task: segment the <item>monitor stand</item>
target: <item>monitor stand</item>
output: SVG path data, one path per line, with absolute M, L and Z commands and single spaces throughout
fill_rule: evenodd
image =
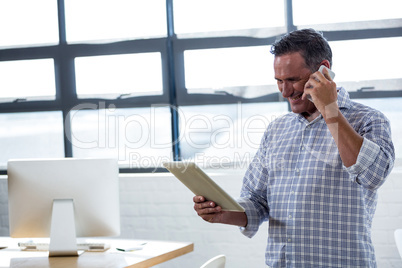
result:
M 54 199 L 53 204 L 51 226 L 50 234 L 49 257 L 66 256 L 78 256 L 77 248 L 75 224 L 74 213 L 74 204 L 72 199 Z

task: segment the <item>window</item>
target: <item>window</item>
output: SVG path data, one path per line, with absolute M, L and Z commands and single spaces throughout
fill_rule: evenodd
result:
M 8 159 L 17 158 L 49 158 L 54 157 L 59 158 L 64 156 L 63 125 L 63 119 L 60 111 L 55 111 L 53 112 L 42 112 L 20 113 L 1 113 L 0 116 L 0 144 L 2 151 L 0 155 L 0 168 L 5 169 Z
M 266 129 L 268 124 L 280 116 L 289 111 L 285 102 L 273 102 L 269 103 L 258 103 L 215 105 L 191 106 L 180 108 L 180 141 L 183 159 L 195 161 L 201 166 L 208 166 L 220 164 L 225 165 L 235 164 L 239 167 L 246 167 L 259 147 L 262 136 Z
M 113 98 L 126 98 L 131 96 L 152 95 L 162 95 L 163 91 L 161 59 L 160 53 L 144 53 L 140 54 L 129 54 L 101 56 L 81 57 L 75 59 L 77 94 L 79 98 L 92 97 L 97 95 L 110 96 Z
M 171 146 L 172 138 L 170 132 L 171 125 L 170 118 L 170 113 L 168 107 L 160 107 L 117 109 L 113 106 L 105 107 L 101 102 L 99 107 L 83 104 L 73 110 L 69 113 L 72 130 L 71 140 L 73 147 L 73 155 L 77 157 L 99 157 L 114 158 L 118 159 L 120 167 L 129 168 L 154 168 L 162 165 L 162 161 L 170 161 L 172 149 Z
M 0 1 L 0 29 L 0 47 L 22 47 L 54 44 L 58 44 L 58 29 L 57 6 L 57 1 L 51 0 L 38 0 L 34 1 L 28 0 L 15 0 L 11 1 Z
M 219 35 L 225 34 L 221 32 L 227 32 L 243 30 L 249 35 L 257 35 L 266 28 L 281 27 L 285 27 L 283 1 L 249 0 L 222 0 L 218 1 L 210 0 L 174 0 L 174 16 L 175 32 L 181 36 L 195 36 L 201 33 L 205 35 L 210 35 L 214 33 L 220 32 Z
M 70 43 L 89 42 L 106 42 L 111 41 L 166 36 L 166 8 L 164 0 L 149 0 L 145 1 L 119 0 L 88 0 L 84 1 L 78 0 L 65 0 L 67 41 Z
M 278 92 L 273 71 L 273 56 L 269 53 L 270 45 L 280 36 L 294 29 L 306 27 L 313 27 L 323 32 L 333 48 L 333 67 L 337 84 L 346 88 L 352 98 L 372 105 L 383 111 L 392 121 L 393 135 L 398 135 L 400 127 L 398 110 L 389 110 L 391 103 L 396 105 L 402 96 L 402 76 L 396 63 L 402 61 L 399 49 L 402 45 L 402 21 L 396 1 L 386 0 L 380 3 L 359 0 L 352 2 L 338 1 L 331 4 L 331 12 L 322 12 L 322 2 L 314 0 L 303 1 L 227 0 L 218 1 L 176 0 L 85 0 L 15 0 L 0 2 L 0 23 L 8 27 L 0 27 L 0 89 L 0 131 L 2 151 L 0 155 L 0 172 L 5 173 L 7 159 L 25 157 L 118 157 L 121 172 L 157 171 L 163 161 L 180 159 L 193 160 L 204 166 L 218 163 L 244 167 L 256 151 L 267 124 L 289 110 L 288 105 Z M 402 151 L 401 145 L 395 140 L 397 151 Z
M 192 50 L 184 51 L 184 57 L 185 77 L 186 87 L 189 93 L 199 92 L 203 90 L 211 89 L 218 91 L 227 87 L 271 85 L 276 84 L 274 77 L 272 65 L 273 59 L 269 46 L 258 46 L 258 47 L 224 48 L 214 49 Z
M 396 166 L 400 167 L 402 163 L 402 151 L 399 149 L 402 148 L 402 142 L 400 138 L 402 134 L 402 124 L 400 123 L 400 119 L 402 115 L 402 107 L 401 105 L 402 97 L 398 98 L 387 98 L 357 99 L 356 101 L 374 108 L 379 110 L 384 113 L 385 116 L 390 120 L 391 126 L 392 138 L 395 149 L 396 161 Z
M 54 64 L 53 59 L 38 59 L 34 60 L 1 61 L 0 62 L 0 72 L 3 76 L 0 80 L 0 88 L 4 89 L 0 92 L 0 99 L 2 102 L 11 101 L 25 101 L 29 99 L 55 99 L 56 91 L 54 73 Z
M 293 1 L 294 19 L 295 25 L 311 25 L 326 24 L 341 23 L 362 22 L 375 21 L 389 19 L 401 19 L 400 8 L 398 1 L 392 0 L 373 1 L 357 0 L 352 1 L 344 0 L 339 0 L 336 4 L 329 6 L 324 5 L 322 1 L 316 0 L 307 0 L 303 1 Z M 325 12 L 314 12 L 314 16 L 306 15 L 306 7 L 322 7 Z M 326 12 L 329 10 L 330 8 L 330 12 Z
M 376 38 L 330 42 L 333 53 L 333 69 L 336 74 L 336 80 L 339 85 L 344 85 L 350 91 L 355 91 L 364 87 L 371 90 L 396 90 L 400 89 L 402 84 L 400 71 L 397 65 L 402 59 L 402 55 L 396 52 L 402 45 L 402 37 L 395 37 L 393 38 Z M 359 81 L 365 81 L 364 85 Z

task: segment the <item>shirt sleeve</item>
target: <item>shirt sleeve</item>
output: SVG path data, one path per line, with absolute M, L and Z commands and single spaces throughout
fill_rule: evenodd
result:
M 375 115 L 371 115 L 365 118 L 363 126 L 359 131 L 364 139 L 356 163 L 349 167 L 343 167 L 350 175 L 350 179 L 358 183 L 368 189 L 374 190 L 381 186 L 392 169 L 395 158 L 394 147 L 391 138 L 391 132 L 389 120 L 383 114 L 379 114 Z
M 257 152 L 253 160 L 250 164 L 244 176 L 240 199 L 237 201 L 244 207 L 248 222 L 246 227 L 240 229 L 244 235 L 251 238 L 256 234 L 261 224 L 268 219 L 269 211 L 267 199 L 267 181 L 268 173 L 266 165 L 264 161 L 265 149 L 265 143 L 262 141 L 260 148 Z

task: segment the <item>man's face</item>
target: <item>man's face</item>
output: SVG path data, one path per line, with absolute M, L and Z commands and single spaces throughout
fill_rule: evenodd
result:
M 276 56 L 274 60 L 274 66 L 275 78 L 277 82 L 278 87 L 284 98 L 288 99 L 291 109 L 295 113 L 299 113 L 308 116 L 312 114 L 317 111 L 317 110 L 314 104 L 306 98 L 305 101 L 301 99 L 304 91 L 304 87 L 306 83 L 309 79 L 311 72 L 307 67 L 304 59 L 299 52 L 295 52 L 280 56 Z

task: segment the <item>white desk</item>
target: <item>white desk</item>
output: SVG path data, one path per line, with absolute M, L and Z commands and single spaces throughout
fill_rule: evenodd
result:
M 23 251 L 19 249 L 18 244 L 19 241 L 23 242 L 27 239 L 13 239 L 6 237 L 0 237 L 0 246 L 7 246 L 7 248 L 0 250 L 0 268 L 7 267 L 28 267 L 32 268 L 37 267 L 68 268 L 77 268 L 81 267 L 89 268 L 94 267 L 98 268 L 103 267 L 125 267 L 140 268 L 151 267 L 188 253 L 192 252 L 194 247 L 193 243 L 181 242 L 157 241 L 134 240 L 116 239 L 105 239 L 100 241 L 111 244 L 111 248 L 104 252 L 85 252 L 77 257 L 48 257 L 48 252 L 44 251 Z M 142 243 L 147 242 L 143 249 L 131 252 L 124 252 L 116 250 L 116 248 L 128 248 Z

